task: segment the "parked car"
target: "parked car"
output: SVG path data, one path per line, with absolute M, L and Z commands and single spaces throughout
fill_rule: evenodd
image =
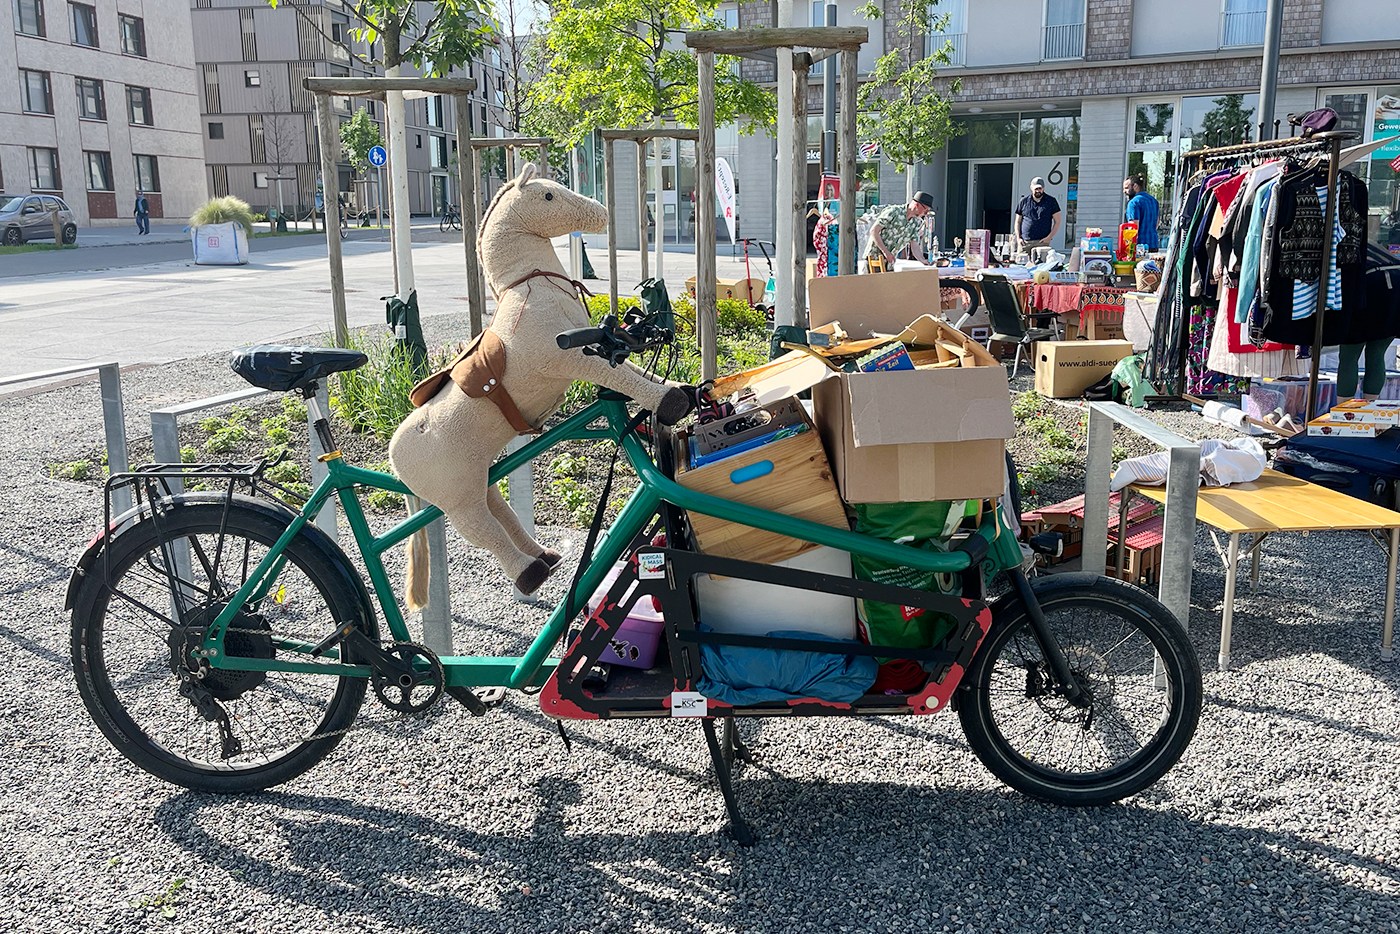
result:
M 61 233 L 63 244 L 74 244 L 77 238 L 77 228 L 74 215 L 66 203 L 60 198 L 50 195 L 20 195 L 0 200 L 0 243 L 7 245 L 18 245 L 31 240 L 52 240 L 54 236 L 51 212 L 57 209 L 62 227 Z

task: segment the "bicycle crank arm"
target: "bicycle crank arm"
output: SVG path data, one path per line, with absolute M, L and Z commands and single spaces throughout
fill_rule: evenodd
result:
M 343 662 L 351 651 L 362 658 L 375 674 L 391 679 L 397 679 L 401 674 L 417 675 L 420 671 L 410 664 L 406 664 L 383 650 L 381 646 L 364 634 L 353 621 L 347 621 L 314 647 L 311 653 L 313 657 L 319 657 L 337 644 L 341 647 L 340 657 Z

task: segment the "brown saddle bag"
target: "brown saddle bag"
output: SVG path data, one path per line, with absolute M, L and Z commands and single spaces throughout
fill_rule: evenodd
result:
M 470 397 L 491 399 L 512 427 L 520 434 L 539 433 L 524 417 L 503 385 L 503 379 L 506 368 L 506 348 L 498 336 L 488 328 L 471 341 L 463 351 L 445 368 L 437 371 L 413 387 L 409 394 L 410 400 L 415 407 L 420 407 L 439 393 L 448 378 Z

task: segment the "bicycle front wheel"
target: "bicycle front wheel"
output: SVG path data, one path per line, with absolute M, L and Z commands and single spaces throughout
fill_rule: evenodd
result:
M 110 545 L 110 587 L 104 578 L 102 557 L 83 579 L 73 601 L 71 647 L 79 691 L 97 726 L 122 754 L 145 770 L 167 781 L 197 790 L 235 792 L 261 790 L 286 781 L 310 769 L 337 745 L 359 710 L 366 690 L 366 679 L 307 673 L 242 671 L 214 668 L 200 676 L 190 674 L 204 632 L 286 528 L 285 518 L 236 498 L 228 513 L 219 501 L 171 505 L 158 523 L 149 517 L 116 537 Z M 280 638 L 315 644 L 341 620 L 364 619 L 364 608 L 356 585 L 312 535 L 298 535 L 283 553 L 286 563 L 267 595 L 238 612 L 224 641 L 227 655 L 268 659 L 290 654 L 298 661 L 311 660 L 304 652 L 287 653 Z M 178 587 L 183 614 L 172 612 Z M 366 633 L 375 638 L 374 620 L 368 619 Z
M 1138 587 L 1093 574 L 1067 574 L 1036 580 L 1034 590 L 1050 629 L 1084 695 L 1076 704 L 1061 694 L 1021 601 L 1013 597 L 999 609 L 986 640 L 965 677 L 959 708 L 960 723 L 975 754 L 1002 781 L 1023 793 L 1058 804 L 1082 806 L 1107 804 L 1139 792 L 1158 781 L 1179 759 L 1192 738 L 1202 707 L 1202 679 L 1196 654 L 1182 626 L 1160 602 Z
M 451 228 L 451 224 L 450 215 L 444 214 L 440 220 L 440 232 L 447 233 Z

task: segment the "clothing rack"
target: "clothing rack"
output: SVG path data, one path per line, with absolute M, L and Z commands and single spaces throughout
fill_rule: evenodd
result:
M 1328 197 L 1325 211 L 1321 281 L 1315 312 L 1314 342 L 1311 348 L 1311 369 L 1304 411 L 1310 419 L 1316 401 L 1327 294 L 1326 277 L 1331 265 L 1334 246 L 1332 233 L 1336 222 L 1337 198 L 1336 191 L 1342 142 L 1359 138 L 1359 134 L 1349 131 L 1327 131 L 1304 137 L 1294 137 L 1195 150 L 1183 154 L 1177 176 L 1177 198 L 1186 198 L 1189 179 L 1206 166 L 1256 164 L 1268 158 L 1316 153 L 1328 161 Z M 1188 351 L 1190 342 L 1183 299 L 1183 320 L 1177 322 L 1178 353 L 1175 395 L 1154 398 L 1182 400 L 1186 388 Z

